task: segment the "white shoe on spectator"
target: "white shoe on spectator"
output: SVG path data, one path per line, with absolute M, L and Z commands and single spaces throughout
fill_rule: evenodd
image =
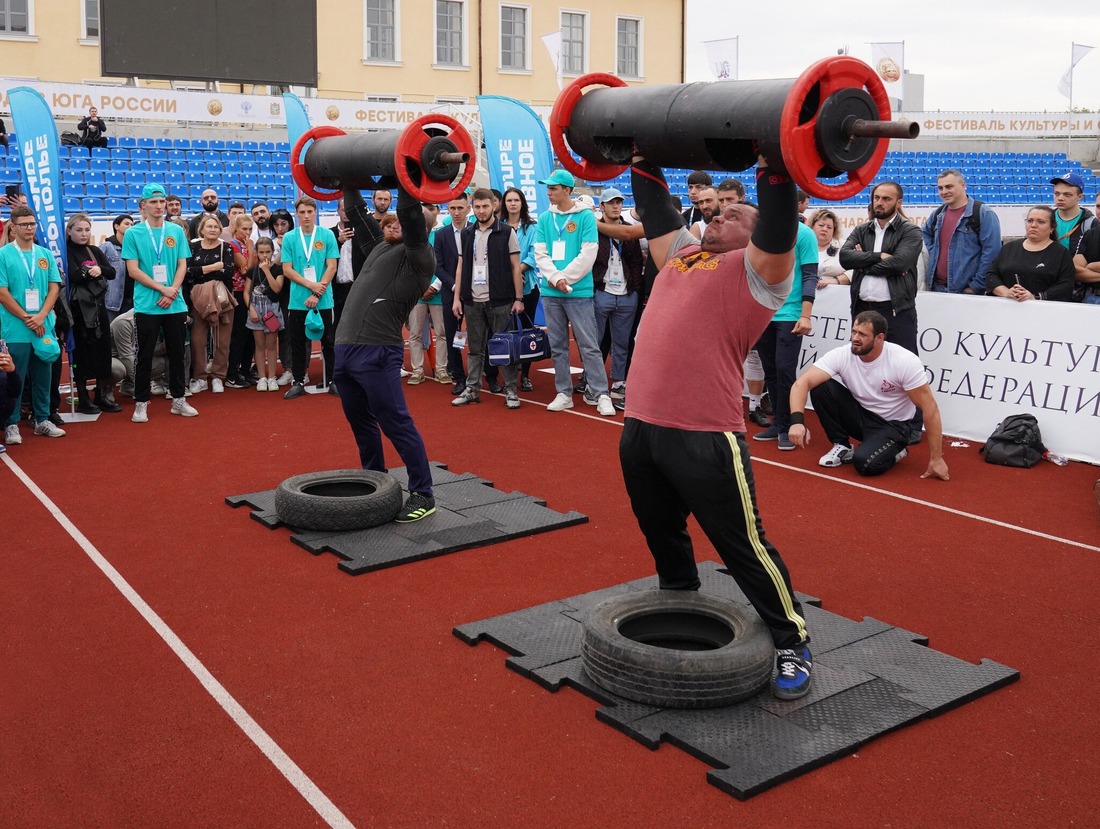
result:
M 256 389 L 259 392 L 268 392 L 268 379 L 265 377 L 260 377 L 257 382 Z
M 566 394 L 558 393 L 554 399 L 547 407 L 547 411 L 557 412 L 572 408 L 574 404 L 571 396 Z
M 64 437 L 67 433 L 48 420 L 46 420 L 36 424 L 34 431 L 34 435 L 56 438 Z
M 616 412 L 612 402 L 611 398 L 607 393 L 599 396 L 597 403 L 597 410 L 599 415 L 607 417 L 614 416 Z
M 173 400 L 170 413 L 174 415 L 181 415 L 185 417 L 193 417 L 198 415 L 197 410 L 190 405 L 185 398 L 178 398 Z
M 162 383 L 154 381 L 150 386 L 150 395 L 159 396 L 167 394 L 168 392 L 167 388 Z
M 6 425 L 5 432 L 5 439 L 4 441 L 6 445 L 17 445 L 22 444 L 23 441 L 17 424 Z
M 131 418 L 132 422 L 139 423 L 143 423 L 148 422 L 148 415 L 147 411 L 148 407 L 148 402 L 136 402 L 135 406 L 135 410 Z
M 224 393 L 224 385 L 222 380 L 218 378 L 213 378 L 210 383 L 210 388 L 212 393 Z
M 208 385 L 206 380 L 196 378 L 191 381 L 189 388 L 190 392 L 194 394 L 207 390 Z
M 276 382 L 278 386 L 287 386 L 293 382 L 293 372 L 287 369 L 283 374 L 279 376 Z

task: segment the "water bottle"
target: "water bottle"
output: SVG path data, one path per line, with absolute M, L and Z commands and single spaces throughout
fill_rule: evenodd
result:
M 1069 459 L 1065 456 L 1049 450 L 1044 452 L 1042 457 L 1046 460 L 1051 462 L 1059 466 L 1067 466 Z

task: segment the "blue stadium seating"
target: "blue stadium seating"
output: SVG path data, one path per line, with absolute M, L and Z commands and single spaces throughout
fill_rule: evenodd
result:
M 156 139 L 156 147 L 165 150 L 172 149 L 175 144 L 173 139 L 164 138 L 162 139 Z
M 155 140 L 151 138 L 139 137 L 137 140 L 137 145 L 139 148 L 150 149 L 155 148 L 156 144 Z
M 62 191 L 63 197 L 81 197 L 85 194 L 84 185 L 85 184 L 66 181 L 62 186 Z
M 85 197 L 82 202 L 82 207 L 84 212 L 93 213 L 102 213 L 104 210 L 103 198 L 93 198 Z
M 130 160 L 140 160 L 138 161 L 148 160 L 149 156 L 149 151 L 146 149 L 138 148 L 130 150 L 129 156 Z
M 259 143 L 255 141 L 245 141 L 241 143 L 244 150 L 252 151 L 254 152 L 260 149 Z
M 76 213 L 81 211 L 81 203 L 80 199 L 73 197 L 63 197 L 63 205 L 64 211 L 68 214 Z
M 128 194 L 128 188 L 126 184 L 122 183 L 111 183 L 107 185 L 107 195 L 110 197 L 125 198 Z
M 126 148 L 134 148 L 138 146 L 137 140 L 135 138 L 128 136 L 122 136 L 117 138 L 118 146 Z
M 149 172 L 149 162 L 145 161 L 137 161 L 131 160 L 130 165 L 130 170 L 133 172 L 142 172 L 148 174 Z
M 230 140 L 225 142 L 225 149 L 230 150 L 238 151 L 243 149 L 243 145 L 241 141 Z
M 109 214 L 116 214 L 125 213 L 129 210 L 127 202 L 124 198 L 116 198 L 108 197 L 104 202 L 104 210 Z
M 277 148 L 275 142 L 261 141 L 259 144 L 259 150 L 266 152 L 275 152 Z
M 209 141 L 202 139 L 192 139 L 191 144 L 191 149 L 196 150 L 204 150 L 209 149 Z
M 209 149 L 216 150 L 225 150 L 227 147 L 225 141 L 216 139 L 214 140 L 210 140 L 208 144 Z

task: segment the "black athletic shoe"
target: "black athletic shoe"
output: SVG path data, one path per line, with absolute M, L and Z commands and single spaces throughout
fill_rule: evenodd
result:
M 463 393 L 466 387 L 466 383 L 464 379 L 463 381 L 457 381 L 452 387 L 451 391 L 451 395 L 456 396 Z
M 503 384 L 498 381 L 489 381 L 487 385 L 489 393 L 497 394 L 501 393 L 504 389 Z
M 526 392 L 530 392 L 534 390 L 533 385 L 529 377 L 522 377 L 520 384 L 520 391 Z
M 339 397 L 340 395 L 335 383 L 328 383 L 328 394 Z
M 59 413 L 55 411 L 49 414 L 48 418 L 48 422 L 52 423 L 54 426 L 61 427 L 65 425 L 65 422 L 62 418 Z
M 303 383 L 293 383 L 284 395 L 284 399 L 293 399 L 307 394 Z
M 411 523 L 422 519 L 435 512 L 435 501 L 433 497 L 414 492 L 407 498 L 401 511 L 395 519 L 396 523 Z
M 771 419 L 759 406 L 752 410 L 749 415 L 749 420 L 753 423 L 763 428 L 766 428 L 772 425 Z
M 780 700 L 792 700 L 800 698 L 810 691 L 812 677 L 812 656 L 808 647 L 801 646 L 796 649 L 781 649 L 777 651 L 777 672 L 773 684 L 773 695 Z
M 585 375 L 581 373 L 579 380 L 574 386 L 573 390 L 574 394 L 586 394 L 588 391 L 588 384 Z

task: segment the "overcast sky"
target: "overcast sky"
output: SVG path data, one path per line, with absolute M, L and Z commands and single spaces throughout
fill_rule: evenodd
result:
M 1071 42 L 1097 47 L 1078 64 L 1074 76 L 1074 106 L 1100 110 L 1100 4 L 1094 0 L 1072 3 L 1036 3 L 1030 0 L 922 0 L 913 4 L 862 0 L 823 3 L 794 0 L 761 5 L 718 0 L 687 0 L 687 80 L 712 80 L 701 41 L 740 37 L 740 79 L 796 77 L 817 59 L 836 54 L 838 48 L 848 46 L 851 55 L 869 62 L 871 41 L 905 41 L 905 70 L 925 76 L 925 109 L 959 111 L 1067 111 L 1070 101 L 1056 91 L 1057 83 L 1070 64 Z

